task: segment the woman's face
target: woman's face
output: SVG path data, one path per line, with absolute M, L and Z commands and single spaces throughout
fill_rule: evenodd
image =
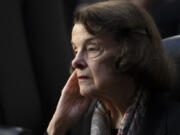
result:
M 72 31 L 72 46 L 75 54 L 75 58 L 73 59 L 72 64 L 73 68 L 77 71 L 78 80 L 80 89 L 80 94 L 84 96 L 96 96 L 100 96 L 109 94 L 115 85 L 119 87 L 120 78 L 117 74 L 114 67 L 115 63 L 115 54 L 117 47 L 117 43 L 112 39 L 108 36 L 99 38 L 92 35 L 88 33 L 82 24 L 75 24 Z

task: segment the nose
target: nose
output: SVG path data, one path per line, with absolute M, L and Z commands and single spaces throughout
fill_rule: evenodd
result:
M 81 54 L 83 53 L 77 53 L 73 60 L 72 61 L 72 67 L 75 69 L 82 69 L 86 68 L 87 64 L 85 60 L 83 55 Z

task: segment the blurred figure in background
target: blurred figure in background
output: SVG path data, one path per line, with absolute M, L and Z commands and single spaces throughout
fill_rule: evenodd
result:
M 178 0 L 128 0 L 131 2 L 139 6 L 146 8 L 152 16 L 155 21 L 156 24 L 159 30 L 162 37 L 163 38 L 169 37 L 171 36 L 180 34 L 180 15 L 177 13 L 180 13 L 180 1 Z

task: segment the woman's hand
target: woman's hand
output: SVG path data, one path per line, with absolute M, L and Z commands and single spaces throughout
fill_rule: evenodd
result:
M 57 135 L 55 134 L 61 135 L 65 134 L 66 131 L 74 124 L 78 121 L 87 110 L 89 106 L 91 100 L 84 97 L 80 95 L 78 81 L 76 71 L 74 71 L 70 77 L 62 91 L 62 93 L 59 101 L 55 112 L 49 124 L 47 131 L 49 135 Z

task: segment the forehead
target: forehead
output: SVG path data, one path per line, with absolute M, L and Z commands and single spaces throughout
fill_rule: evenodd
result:
M 113 46 L 118 44 L 112 37 L 112 35 L 108 35 L 106 34 L 102 36 L 94 37 L 96 36 L 92 35 L 89 33 L 88 32 L 85 28 L 83 24 L 78 23 L 76 24 L 75 24 L 72 30 L 72 37 L 71 41 L 73 46 L 79 46 L 83 45 L 86 41 L 89 41 L 98 40 L 101 45 L 108 47 L 114 47 L 116 46 Z
M 80 34 L 85 33 L 89 34 L 85 28 L 83 24 L 78 23 L 74 25 L 72 31 L 72 35 L 76 34 Z
M 76 45 L 81 44 L 88 39 L 95 37 L 94 36 L 88 33 L 84 26 L 81 24 L 75 24 L 72 30 L 72 40 L 71 38 L 72 41 L 71 42 Z

